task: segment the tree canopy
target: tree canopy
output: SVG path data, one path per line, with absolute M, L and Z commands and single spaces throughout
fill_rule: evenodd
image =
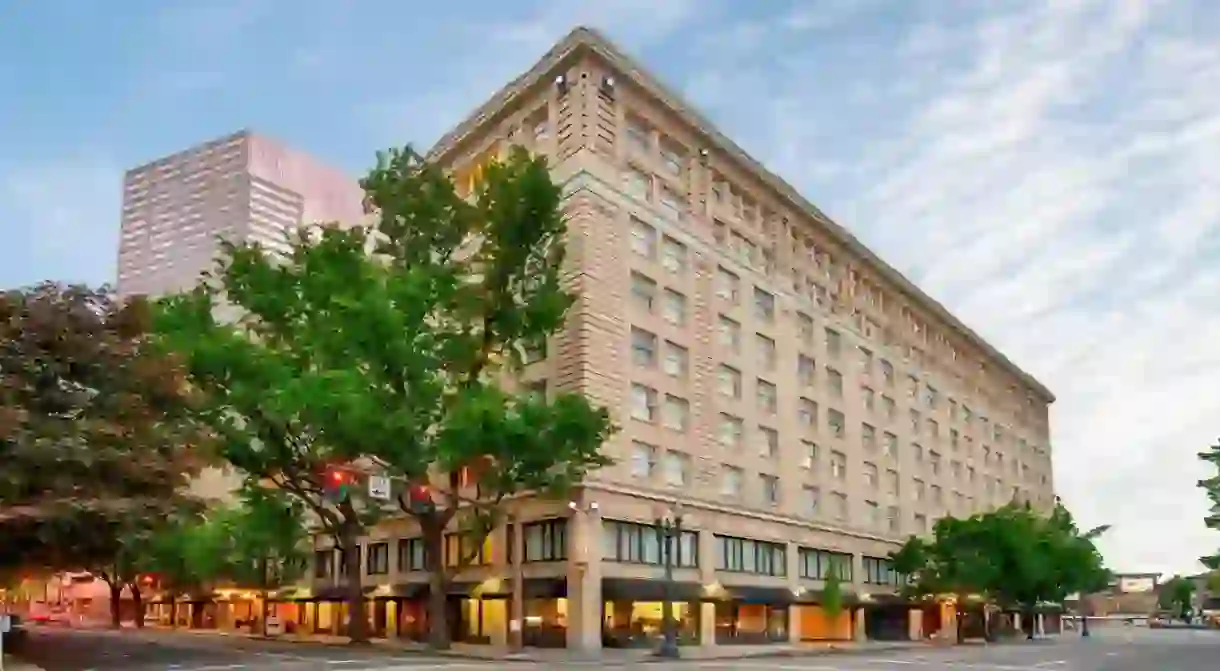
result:
M 380 510 L 358 485 L 348 496 L 330 497 L 325 477 L 330 468 L 348 469 L 360 484 L 368 473 L 392 476 L 398 507 L 421 524 L 433 577 L 429 619 L 433 644 L 448 645 L 444 593 L 450 571 L 472 557 L 445 562 L 443 540 L 446 530 L 461 530 L 475 549 L 501 520 L 505 498 L 522 491 L 558 494 L 607 461 L 599 449 L 613 429 L 608 413 L 574 390 L 528 395 L 516 382 L 533 353 L 545 351 L 575 299 L 563 274 L 565 225 L 561 189 L 552 182 L 545 161 L 520 151 L 486 169 L 473 196 L 462 197 L 447 174 L 409 149 L 386 152 L 362 182 L 373 221 L 371 225 L 321 225 L 300 232 L 283 255 L 254 244 L 227 244 L 214 278 L 190 292 L 163 300 L 156 321 L 164 346 L 187 362 L 191 381 L 211 402 L 199 417 L 223 439 L 222 453 L 232 464 L 298 498 L 353 562 L 356 538 Z M 352 612 L 362 612 L 358 571 L 348 581 Z M 354 618 L 349 633 L 355 641 L 364 635 L 362 618 Z
M 937 522 L 931 539 L 912 537 L 891 558 L 895 570 L 910 577 L 909 590 L 921 594 L 981 595 L 1005 607 L 1031 611 L 1041 603 L 1061 603 L 1072 593 L 1097 591 L 1109 582 L 1109 574 L 1093 542 L 1107 527 L 1081 531 L 1065 507 L 1059 502 L 1050 515 L 1043 515 L 1024 504 L 1012 503 L 997 510 L 963 519 L 948 517 Z
M 1175 618 L 1186 618 L 1190 613 L 1193 606 L 1196 586 L 1193 580 L 1176 575 L 1158 587 L 1158 607 L 1171 613 Z
M 1215 472 L 1211 477 L 1198 481 L 1198 486 L 1204 490 L 1211 505 L 1208 514 L 1203 520 L 1208 529 L 1220 531 L 1220 440 L 1218 442 L 1198 454 L 1199 459 L 1208 464 Z M 1220 569 L 1220 550 L 1217 553 L 1200 558 L 1201 562 L 1211 570 Z
M 189 417 L 190 400 L 177 369 L 148 344 L 150 312 L 144 300 L 118 301 L 110 290 L 48 283 L 0 294 L 0 462 L 0 533 L 5 539 L 0 564 L 74 570 L 115 563 L 124 540 L 144 520 L 159 520 L 193 504 L 187 484 L 206 461 L 205 441 Z

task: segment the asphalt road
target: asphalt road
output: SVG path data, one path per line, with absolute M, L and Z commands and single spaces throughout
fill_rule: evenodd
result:
M 399 652 L 377 648 L 312 645 L 251 640 L 237 637 L 218 637 L 168 632 L 153 632 L 69 629 L 54 627 L 30 627 L 30 636 L 21 658 L 48 671 L 265 671 L 362 671 L 366 669 L 400 669 L 414 671 L 471 671 L 490 668 L 486 662 Z
M 598 667 L 624 670 L 641 666 L 608 660 L 561 663 L 492 662 L 397 652 L 383 649 L 318 646 L 183 634 L 97 631 L 44 628 L 32 630 L 26 658 L 49 671 L 362 671 L 373 668 L 397 671 L 472 671 L 496 669 L 511 671 Z M 1217 671 L 1220 658 L 1220 632 L 1118 628 L 1096 630 L 1089 640 L 1071 634 L 1045 641 L 902 650 L 744 659 L 686 660 L 642 665 L 655 671 L 706 669 L 710 671 Z

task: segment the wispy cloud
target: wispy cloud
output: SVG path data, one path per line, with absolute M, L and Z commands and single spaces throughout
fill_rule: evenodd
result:
M 1186 570 L 1194 557 L 1219 545 L 1199 524 L 1205 502 L 1192 484 L 1201 474 L 1193 454 L 1217 434 L 1211 378 L 1220 362 L 1220 201 L 1215 159 L 1220 149 L 1220 6 L 1206 0 L 947 0 L 799 0 L 749 4 L 716 0 L 562 0 L 427 7 L 377 0 L 340 4 L 303 0 L 293 12 L 261 13 L 276 3 L 219 0 L 204 9 L 158 9 L 130 72 L 134 83 L 163 95 L 156 106 L 91 99 L 76 116 L 63 116 L 68 104 L 48 105 L 57 124 L 96 128 L 93 155 L 72 147 L 23 147 L 16 156 L 66 156 L 0 167 L 0 226 L 33 253 L 4 252 L 0 280 L 64 274 L 110 278 L 120 169 L 108 156 L 153 155 L 202 139 L 199 128 L 263 123 L 273 133 L 283 126 L 306 149 L 353 164 L 381 145 L 434 140 L 578 23 L 599 26 L 706 111 L 723 129 L 1057 392 L 1053 436 L 1059 490 L 1087 523 L 1114 523 L 1104 547 L 1119 568 Z M 19 148 L 28 131 L 15 134 L 0 124 L 0 145 Z M 32 134 L 48 143 L 59 128 Z M 108 112 L 116 121 L 101 127 L 95 118 Z

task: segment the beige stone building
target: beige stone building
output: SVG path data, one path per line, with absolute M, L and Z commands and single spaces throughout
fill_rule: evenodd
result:
M 613 409 L 623 430 L 605 448 L 618 463 L 591 476 L 571 502 L 522 501 L 515 512 L 522 533 L 498 529 L 475 566 L 463 572 L 449 595 L 455 639 L 499 645 L 510 639 L 509 581 L 518 569 L 524 578 L 523 625 L 526 644 L 579 647 L 650 645 L 659 628 L 664 585 L 655 520 L 681 506 L 683 525 L 672 593 L 686 645 L 718 645 L 858 636 L 901 637 L 924 634 L 936 625 L 893 597 L 896 578 L 885 558 L 906 535 L 928 532 L 937 518 L 990 509 L 1018 497 L 1048 508 L 1054 500 L 1048 414 L 1053 395 L 740 148 L 596 32 L 579 28 L 438 143 L 431 154 L 463 178 L 516 144 L 548 156 L 569 197 L 571 286 L 581 294 L 566 329 L 527 372 L 529 383 L 550 389 L 578 390 Z M 373 590 L 369 617 L 379 635 L 421 638 L 425 628 L 422 542 L 408 521 L 385 522 L 366 542 L 360 569 Z M 333 630 L 344 617 L 341 604 L 324 600 L 340 573 L 335 552 L 322 547 L 315 558 L 313 592 L 286 615 L 302 629 Z M 851 595 L 847 614 L 833 621 L 817 605 L 824 578 L 837 565 Z

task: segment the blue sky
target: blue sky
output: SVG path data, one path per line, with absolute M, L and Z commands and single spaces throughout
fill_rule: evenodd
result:
M 578 23 L 599 27 L 704 111 L 729 134 L 1056 391 L 1054 437 L 1058 488 L 1084 522 L 1115 524 L 1103 546 L 1115 567 L 1128 570 L 1193 570 L 1193 558 L 1220 545 L 1200 524 L 1206 501 L 1192 484 L 1204 475 L 1192 457 L 1219 434 L 1215 374 L 1220 363 L 1220 170 L 1220 2 L 1144 0 L 767 0 L 622 0 L 417 3 L 374 0 L 197 0 L 190 2 L 49 0 L 0 6 L 0 274 L 0 287 L 51 278 L 100 282 L 113 279 L 122 168 L 245 126 L 261 130 L 358 175 L 378 148 L 410 142 L 427 145 Z

